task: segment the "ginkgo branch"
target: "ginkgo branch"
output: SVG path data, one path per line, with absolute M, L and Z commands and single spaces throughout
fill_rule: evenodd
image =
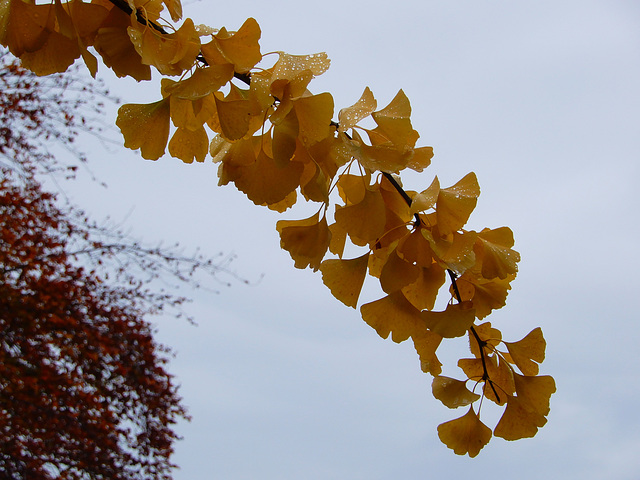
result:
M 261 69 L 260 26 L 250 17 L 237 32 L 198 27 L 188 18 L 179 29 L 173 24 L 181 18 L 181 0 L 161 0 L 148 13 L 144 5 L 128 0 L 110 0 L 106 9 L 123 18 L 118 35 L 131 40 L 135 50 L 114 58 L 103 48 L 110 39 L 97 25 L 94 48 L 119 76 L 129 75 L 139 80 L 149 79 L 153 65 L 164 76 L 182 75 L 177 81 L 165 79 L 162 100 L 148 104 L 127 104 L 120 108 L 117 122 L 128 148 L 139 149 L 143 157 L 155 161 L 167 152 L 187 163 L 204 161 L 208 151 L 219 166 L 220 185 L 232 182 L 255 203 L 282 212 L 295 204 L 298 187 L 306 200 L 321 203 L 318 213 L 307 219 L 278 221 L 281 247 L 289 252 L 297 267 L 322 271 L 323 281 L 337 299 L 355 309 L 366 273 L 379 278 L 386 297 L 361 306 L 362 318 L 382 336 L 399 342 L 412 337 L 424 371 L 439 377 L 441 364 L 435 354 L 441 339 L 468 336 L 474 357 L 458 364 L 469 378 L 483 383 L 483 397 L 509 405 L 494 434 L 510 440 L 532 435 L 546 420 L 547 404 L 539 404 L 541 418 L 517 418 L 518 406 L 532 383 L 544 386 L 547 397 L 556 390 L 551 377 L 536 377 L 546 344 L 538 330 L 518 342 L 506 343 L 509 356 L 495 349 L 503 334 L 480 320 L 503 305 L 521 257 L 513 248 L 513 232 L 507 227 L 468 232 L 463 228 L 474 208 L 481 189 L 473 171 L 449 188 L 441 188 L 437 176 L 423 192 L 404 191 L 399 174 L 407 168 L 420 172 L 431 164 L 433 148 L 415 146 L 419 133 L 410 125 L 411 104 L 402 90 L 382 109 L 367 86 L 356 104 L 338 111 L 338 122 L 331 120 L 336 111 L 331 93 L 311 94 L 307 83 L 330 67 L 327 54 L 292 55 L 282 52 L 272 68 Z M 471 408 L 467 415 L 437 427 L 441 440 L 458 454 L 476 455 L 492 436 Z M 83 250 L 78 242 L 75 255 L 86 255 L 98 266 L 102 255 L 115 264 L 119 253 L 135 266 L 149 267 L 147 261 L 108 245 L 119 240 L 103 235 L 100 248 Z M 15 51 L 25 51 L 23 22 L 8 20 L 3 37 Z M 432 312 L 447 275 L 450 279 L 450 300 L 444 312 Z M 7 0 L 8 11 L 21 18 L 39 10 L 19 0 Z M 28 61 L 35 73 L 46 74 L 51 67 L 44 50 Z M 354 259 L 341 258 L 348 237 L 355 246 L 369 246 L 370 252 Z M 456 396 L 461 384 L 439 379 L 439 396 Z M 325 216 L 338 186 L 344 205 L 337 205 L 331 226 Z M 80 17 L 71 10 L 88 2 L 82 0 L 70 7 L 68 17 L 57 11 L 61 28 Z M 95 77 L 96 61 L 80 41 L 85 62 Z M 63 71 L 74 58 L 61 55 L 54 67 Z M 166 6 L 174 23 L 155 15 Z M 370 130 L 358 124 L 369 117 L 378 125 Z M 211 43 L 200 44 L 205 30 L 211 34 Z M 115 271 L 126 278 L 126 267 L 121 263 Z M 517 366 L 528 378 L 523 381 L 511 365 Z M 341 259 L 323 260 L 329 251 Z M 216 134 L 211 143 L 207 127 Z M 164 272 L 156 266 L 150 275 Z

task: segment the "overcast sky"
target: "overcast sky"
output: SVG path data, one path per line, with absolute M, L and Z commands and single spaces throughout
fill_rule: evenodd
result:
M 422 373 L 412 344 L 382 340 L 355 312 L 333 298 L 317 273 L 296 270 L 288 254 L 280 249 L 275 221 L 303 218 L 307 211 L 294 209 L 281 216 L 253 204 L 231 186 L 217 188 L 216 165 L 184 165 L 168 156 L 153 163 L 117 147 L 94 149 L 91 168 L 111 186 L 105 190 L 91 184 L 75 196 L 97 215 L 110 214 L 149 240 L 162 239 L 238 255 L 232 267 L 243 278 L 261 281 L 250 287 L 237 282 L 217 295 L 198 291 L 191 309 L 199 324 L 198 328 L 176 320 L 162 320 L 158 337 L 178 352 L 171 366 L 194 421 L 177 427 L 185 439 L 176 446 L 177 480 L 239 479 L 395 479 L 458 478 L 472 474 L 480 478 L 637 479 L 640 472 L 639 356 L 640 324 L 634 302 L 637 298 L 640 131 L 640 4 L 634 0 L 518 1 L 353 1 L 324 3 L 292 1 L 186 2 L 185 13 L 199 23 L 236 30 L 250 15 L 262 26 L 262 52 L 281 50 L 299 55 L 327 51 L 333 65 L 309 86 L 315 93 L 332 92 L 337 109 L 353 104 L 368 85 L 382 107 L 402 88 L 412 102 L 414 127 L 422 134 L 418 144 L 434 146 L 434 163 L 422 174 L 405 177 L 405 187 L 424 190 L 436 174 L 445 187 L 474 170 L 483 190 L 469 228 L 511 226 L 522 261 L 506 307 L 487 318 L 513 342 L 540 325 L 547 341 L 547 356 L 540 373 L 554 375 L 558 390 L 552 397 L 548 424 L 532 439 L 508 442 L 495 437 L 475 459 L 457 456 L 437 439 L 436 425 L 465 413 L 448 409 L 431 396 L 431 377 Z M 125 102 L 151 102 L 160 96 L 157 86 L 117 80 L 103 68 L 100 75 Z M 450 363 L 443 373 L 461 377 L 454 361 L 465 346 L 461 339 L 443 354 Z M 486 424 L 496 426 L 489 409 Z

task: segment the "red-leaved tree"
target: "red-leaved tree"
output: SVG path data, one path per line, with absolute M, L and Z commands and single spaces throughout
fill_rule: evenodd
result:
M 195 283 L 194 274 L 203 271 L 214 276 L 225 269 L 226 258 L 216 261 L 199 254 L 186 255 L 176 248 L 150 247 L 116 229 L 92 221 L 84 213 L 45 188 L 42 181 L 72 177 L 85 158 L 72 146 L 79 133 L 92 130 L 86 116 L 98 114 L 101 106 L 95 98 L 108 98 L 98 85 L 71 73 L 43 79 L 32 74 L 6 53 L 0 55 L 0 331 L 0 477 L 12 479 L 171 479 L 173 443 L 178 437 L 173 427 L 178 420 L 187 418 L 173 378 L 165 369 L 170 350 L 156 343 L 148 317 L 170 307 L 180 308 L 185 299 L 156 287 L 156 279 Z M 50 151 L 51 144 L 64 147 L 69 154 L 61 159 Z
M 74 235 L 74 227 L 56 206 L 52 195 L 42 192 L 37 185 L 17 185 L 6 177 L 0 181 L 0 469 L 10 478 L 85 478 L 106 479 L 169 478 L 172 444 L 176 437 L 171 425 L 185 414 L 172 379 L 164 368 L 165 352 L 154 342 L 149 324 L 144 319 L 146 307 L 137 304 L 134 291 L 105 283 L 94 273 L 74 264 L 68 252 L 68 237 Z

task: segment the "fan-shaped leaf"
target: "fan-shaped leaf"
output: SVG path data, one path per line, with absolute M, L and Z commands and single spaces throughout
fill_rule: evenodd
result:
M 463 336 L 475 320 L 475 311 L 472 307 L 470 302 L 465 302 L 458 304 L 449 304 L 445 311 L 438 312 L 428 311 L 421 312 L 421 317 L 429 329 L 445 338 L 453 338 Z
M 379 300 L 362 305 L 361 312 L 364 321 L 376 330 L 382 338 L 387 338 L 391 332 L 393 342 L 399 343 L 414 335 L 426 330 L 419 311 L 408 302 L 401 292 L 395 292 Z
M 281 246 L 284 250 L 288 251 L 295 262 L 295 267 L 301 269 L 310 266 L 315 272 L 320 266 L 320 264 L 328 248 L 331 235 L 326 222 L 326 218 L 319 219 L 319 213 L 313 216 L 302 220 L 289 221 L 283 220 L 277 222 L 276 226 L 281 238 Z
M 164 154 L 169 134 L 170 116 L 169 99 L 167 98 L 151 104 L 126 104 L 119 108 L 116 123 L 125 138 L 125 147 L 133 149 L 140 148 L 141 154 L 146 159 L 156 160 Z
M 437 376 L 433 379 L 432 386 L 432 390 L 434 397 L 441 401 L 446 406 L 450 408 L 457 408 L 461 406 L 469 405 L 479 399 L 480 395 L 474 393 L 468 390 L 466 386 L 466 381 L 459 380 L 443 376 Z
M 467 175 L 452 187 L 440 190 L 436 204 L 437 220 L 439 230 L 442 235 L 447 235 L 460 229 L 466 224 L 471 213 L 475 208 L 480 191 L 476 176 L 473 172 Z
M 369 251 L 364 255 L 350 260 L 332 259 L 323 261 L 320 267 L 324 284 L 328 287 L 336 298 L 346 305 L 355 308 L 365 279 L 369 255 Z
M 353 127 L 360 121 L 370 115 L 375 110 L 377 103 L 370 89 L 366 87 L 362 95 L 358 101 L 350 107 L 341 109 L 338 116 L 339 122 L 339 131 L 344 132 Z
M 532 331 L 520 341 L 516 342 L 504 342 L 513 360 L 523 374 L 528 375 L 538 375 L 538 364 L 544 360 L 546 344 L 540 326 Z
M 469 454 L 470 457 L 475 457 L 480 451 L 490 440 L 492 435 L 490 429 L 481 422 L 471 406 L 465 415 L 457 419 L 442 424 L 438 426 L 438 434 L 442 442 L 459 455 Z

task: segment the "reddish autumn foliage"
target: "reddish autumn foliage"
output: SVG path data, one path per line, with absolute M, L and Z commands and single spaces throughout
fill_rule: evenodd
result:
M 17 186 L 5 177 L 0 183 L 0 469 L 11 478 L 81 478 L 110 479 L 169 478 L 172 443 L 177 437 L 170 425 L 185 414 L 171 377 L 164 369 L 165 358 L 153 339 L 149 324 L 142 318 L 146 312 L 137 305 L 130 290 L 111 287 L 91 272 L 73 264 L 67 252 L 69 235 L 73 235 L 74 228 L 56 207 L 52 196 L 42 192 L 37 185 Z

